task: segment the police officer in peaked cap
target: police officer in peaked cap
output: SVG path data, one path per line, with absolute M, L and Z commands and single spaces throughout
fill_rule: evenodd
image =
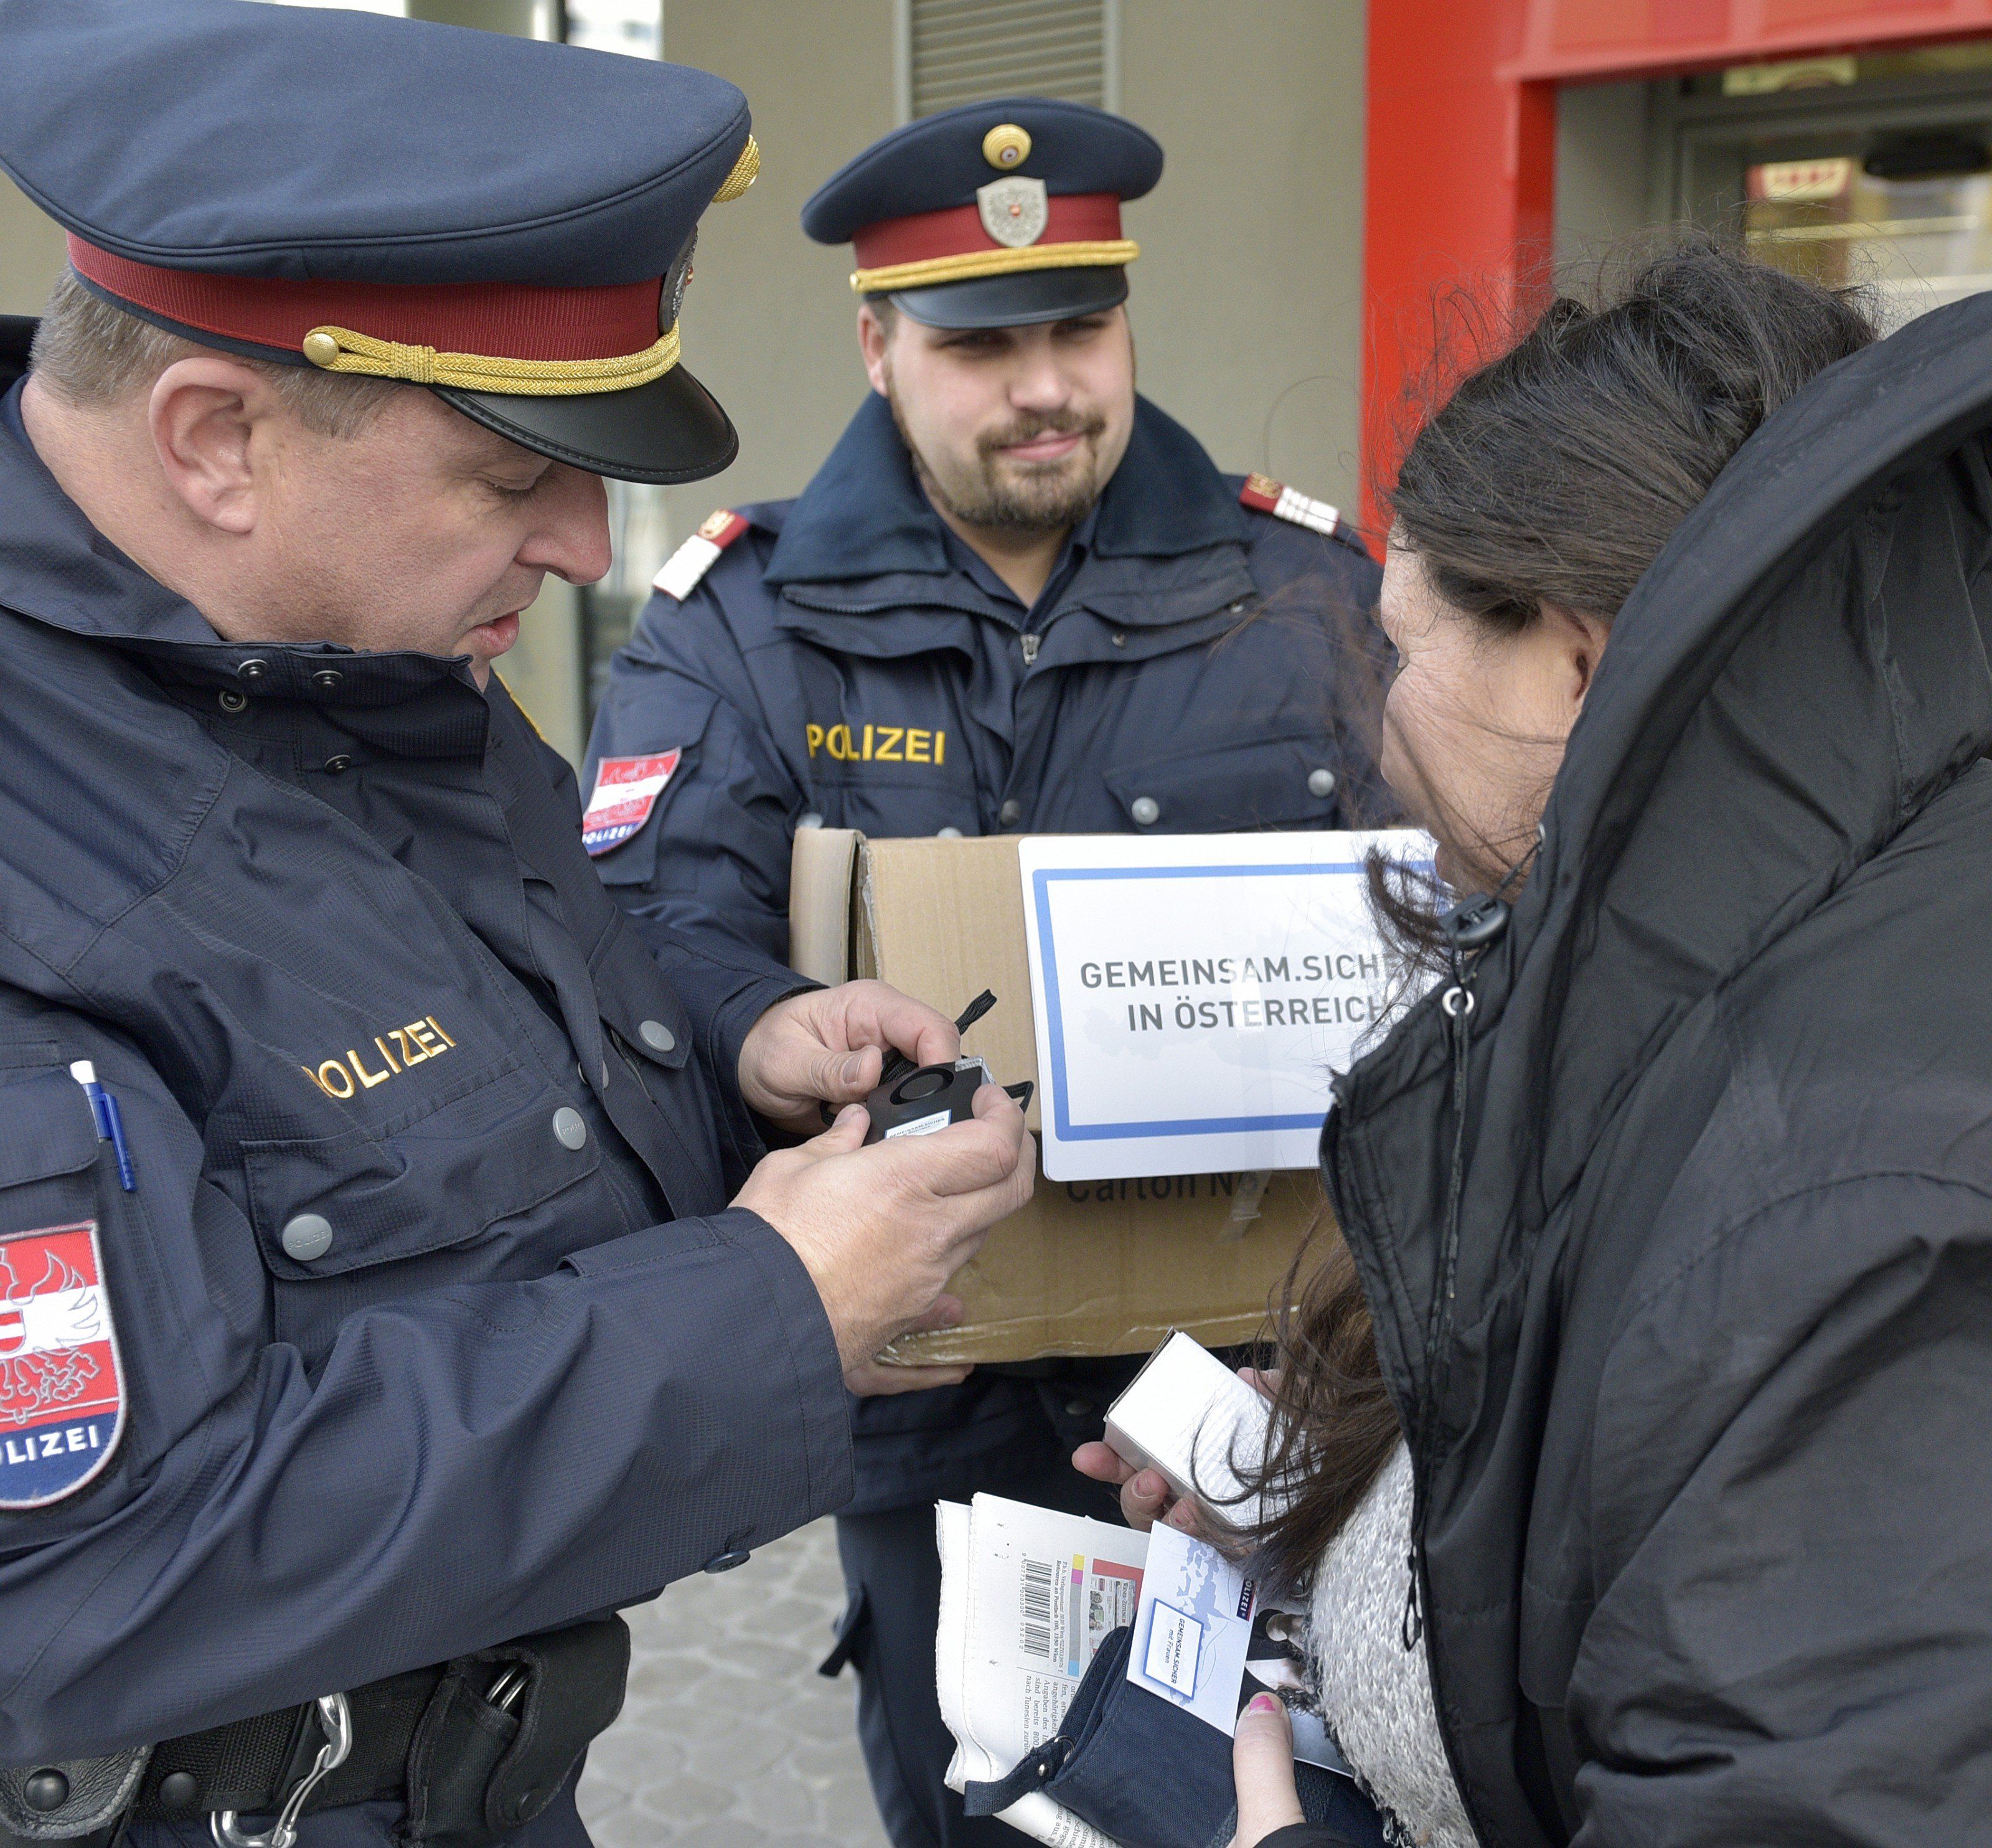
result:
M 858 337 L 872 391 L 800 498 L 720 511 L 667 563 L 631 642 L 617 658 L 582 779 L 605 813 L 632 766 L 670 758 L 670 776 L 641 828 L 588 837 L 608 888 L 660 953 L 694 941 L 721 954 L 783 955 L 793 832 L 822 823 L 888 836 L 1331 828 L 1363 820 L 1373 765 L 1359 719 L 1374 668 L 1350 637 L 1374 600 L 1379 573 L 1332 507 L 1270 480 L 1222 475 L 1192 436 L 1136 392 L 1123 202 L 1148 193 L 1161 175 L 1162 150 L 1135 125 L 1080 104 L 1022 97 L 977 104 L 913 122 L 858 155 L 807 203 L 803 229 L 820 242 L 854 244 Z M 851 1601 L 831 1671 L 851 1660 L 861 1675 L 860 1727 L 881 1811 L 899 1848 L 1014 1839 L 1006 1824 L 967 1819 L 943 1778 L 953 1746 L 937 1712 L 933 1652 L 938 1594 L 933 1501 L 987 1491 L 1106 1515 L 1110 1504 L 1067 1465 L 1135 1363 L 1078 1361 L 1025 1367 L 903 1370 L 899 1393 L 856 1406 L 858 1493 L 838 1523 Z
M 582 844 L 575 782 L 491 673 L 548 573 L 586 582 L 609 562 L 602 475 L 676 482 L 724 466 L 735 448 L 727 416 L 680 360 L 677 310 L 701 213 L 745 188 L 757 160 L 742 94 L 701 72 L 362 14 L 203 0 L 0 0 L 0 164 L 69 234 L 70 267 L 42 320 L 0 330 L 0 1837 L 271 1848 L 584 1842 L 572 1792 L 584 1751 L 620 1706 L 629 1638 L 615 1611 L 842 1504 L 852 1486 L 845 1379 L 931 1309 L 950 1271 L 1031 1185 L 1022 1116 L 994 1086 L 942 1134 L 863 1149 L 861 1108 L 810 1141 L 764 1156 L 768 1125 L 803 1132 L 875 1082 L 888 1048 L 933 1061 L 957 1050 L 947 1022 L 877 984 L 814 991 L 745 944 L 640 937 L 603 892 Z M 621 791 L 622 825 L 643 819 L 657 784 Z

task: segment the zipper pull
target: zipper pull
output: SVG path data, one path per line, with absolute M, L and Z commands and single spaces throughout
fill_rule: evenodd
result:
M 1424 1628 L 1420 1597 L 1416 1548 L 1414 1544 L 1407 1553 L 1407 1598 L 1400 1624 L 1400 1640 L 1407 1652 L 1414 1649 L 1421 1640 Z
M 1027 667 L 1034 664 L 1039 655 L 1042 637 L 1036 634 L 1024 633 L 1019 637 L 1023 661 Z

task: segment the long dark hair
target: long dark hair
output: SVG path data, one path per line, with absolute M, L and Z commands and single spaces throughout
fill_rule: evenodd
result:
M 1604 278 L 1590 300 L 1560 296 L 1507 351 L 1462 377 L 1409 445 L 1390 498 L 1393 544 L 1417 553 L 1436 590 L 1456 610 L 1501 633 L 1524 630 L 1555 603 L 1609 623 L 1681 521 L 1758 425 L 1821 370 L 1871 343 L 1878 330 L 1858 291 L 1832 291 L 1743 258 L 1705 235 L 1691 234 Z M 1370 1309 L 1340 1236 L 1325 1228 L 1296 1259 L 1274 1320 L 1279 1359 L 1269 1451 L 1260 1481 L 1286 1509 L 1257 1535 L 1273 1576 L 1289 1590 L 1304 1590 L 1322 1553 L 1376 1479 L 1400 1439 L 1397 1416 L 1381 1378 Z M 1413 878 L 1375 873 L 1371 883 L 1386 929 L 1414 956 L 1431 941 L 1435 892 Z M 1447 841 L 1461 866 L 1485 865 L 1485 843 Z

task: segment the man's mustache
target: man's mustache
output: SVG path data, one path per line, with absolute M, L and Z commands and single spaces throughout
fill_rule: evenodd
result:
M 1047 433 L 1074 434 L 1095 439 L 1104 431 L 1105 418 L 1097 414 L 1089 417 L 1068 413 L 1035 416 L 1022 419 L 1001 430 L 984 432 L 978 439 L 978 449 L 985 459 L 1000 450 L 1027 442 Z

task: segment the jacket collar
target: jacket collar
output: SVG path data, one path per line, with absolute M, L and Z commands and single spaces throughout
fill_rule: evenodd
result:
M 942 523 L 921 490 L 885 400 L 875 394 L 868 396 L 819 472 L 788 512 L 763 579 L 772 585 L 873 579 L 900 572 L 939 576 L 952 572 Z M 1138 398 L 1129 447 L 1101 498 L 1090 538 L 1094 557 L 1173 558 L 1228 542 L 1242 545 L 1248 536 L 1244 517 L 1210 459 L 1192 436 L 1144 398 Z
M 20 412 L 21 381 L 0 397 L 0 606 L 52 627 L 167 661 L 178 677 L 204 683 L 236 681 L 244 661 L 261 661 L 257 686 L 264 695 L 300 696 L 327 657 L 337 657 L 344 679 L 339 704 L 365 706 L 391 703 L 449 679 L 469 682 L 467 664 L 414 653 L 360 654 L 335 643 L 237 643 L 225 640 L 191 603 L 162 585 L 97 531 L 38 456 L 27 439 Z

